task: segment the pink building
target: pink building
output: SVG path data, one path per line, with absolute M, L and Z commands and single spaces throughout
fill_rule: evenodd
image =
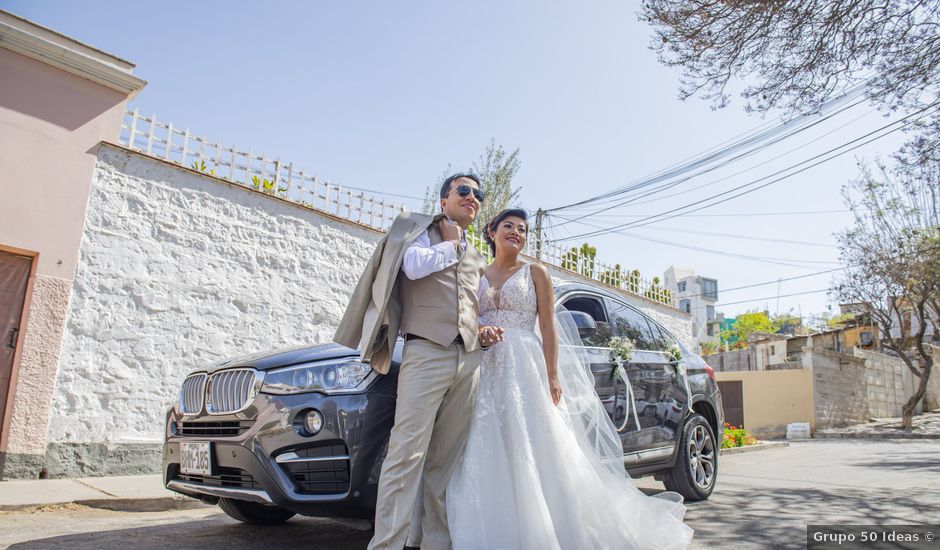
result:
M 94 148 L 100 141 L 117 141 L 126 102 L 147 84 L 133 74 L 133 64 L 9 13 L 0 11 L 0 167 L 0 317 L 0 478 L 39 476 L 45 455 L 50 409 L 62 340 L 95 162 Z

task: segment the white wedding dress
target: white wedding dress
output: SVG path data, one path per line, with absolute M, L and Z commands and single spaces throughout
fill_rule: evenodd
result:
M 685 509 L 678 494 L 670 493 L 649 497 L 637 489 L 623 468 L 620 440 L 593 389 L 593 377 L 572 371 L 586 367 L 561 345 L 558 368 L 564 396 L 556 408 L 549 393 L 545 360 L 536 327 L 536 296 L 527 264 L 510 277 L 498 294 L 483 277 L 478 293 L 482 324 L 504 327 L 504 340 L 483 353 L 479 389 L 464 455 L 446 490 L 449 529 L 455 550 L 561 549 L 565 550 L 685 548 L 691 540 L 693 530 L 681 522 Z M 606 443 L 610 459 L 596 449 Z

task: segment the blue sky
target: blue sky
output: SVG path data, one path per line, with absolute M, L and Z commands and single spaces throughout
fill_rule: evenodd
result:
M 690 157 L 774 119 L 745 115 L 741 100 L 717 112 L 701 99 L 677 100 L 679 72 L 660 65 L 649 48 L 650 28 L 637 20 L 634 3 L 609 1 L 575 2 L 315 2 L 169 1 L 156 2 L 0 0 L 0 7 L 133 62 L 149 85 L 130 105 L 198 134 L 286 160 L 335 183 L 415 196 L 436 183 L 446 167 L 468 168 L 492 139 L 508 149 L 520 148 L 522 166 L 517 178 L 522 206 L 552 208 L 618 187 Z M 828 306 L 825 292 L 777 299 L 776 296 L 828 288 L 832 273 L 726 293 L 721 290 L 831 269 L 838 257 L 833 234 L 851 222 L 848 212 L 759 216 L 752 214 L 843 210 L 839 187 L 857 173 L 856 158 L 890 154 L 901 142 L 897 133 L 836 160 L 717 207 L 631 231 L 631 236 L 609 235 L 589 238 L 601 259 L 639 270 L 646 276 L 659 275 L 673 263 L 719 280 L 720 310 L 731 315 L 753 308 L 818 314 Z M 585 219 L 593 224 L 610 225 L 668 209 L 757 178 L 869 132 L 889 121 L 865 104 L 729 168 L 687 182 L 646 202 Z M 591 231 L 591 227 L 571 223 L 550 233 L 555 238 Z M 744 256 L 760 256 L 759 261 L 654 242 L 649 238 Z M 786 266 L 766 260 L 799 261 L 800 267 Z M 724 178 L 703 190 L 693 188 Z M 753 239 L 801 241 L 796 244 Z

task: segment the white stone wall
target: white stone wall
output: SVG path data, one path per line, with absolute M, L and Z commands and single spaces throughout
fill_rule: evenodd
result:
M 295 205 L 110 146 L 101 146 L 90 200 L 59 368 L 48 442 L 112 444 L 161 441 L 164 410 L 175 400 L 183 375 L 196 367 L 224 357 L 280 347 L 329 340 L 339 320 L 359 274 L 381 233 L 327 217 Z
M 100 462 L 112 460 L 124 474 L 155 467 L 159 455 L 151 455 L 143 465 L 128 465 L 133 452 L 115 452 L 161 442 L 165 409 L 174 401 L 183 378 L 190 370 L 225 357 L 288 346 L 329 341 L 361 271 L 382 233 L 104 143 L 100 148 L 64 337 L 48 433 L 50 472 L 55 475 L 116 472 Z M 688 315 L 641 298 L 632 301 L 689 345 L 691 334 Z M 580 277 L 557 269 L 555 274 L 567 278 Z

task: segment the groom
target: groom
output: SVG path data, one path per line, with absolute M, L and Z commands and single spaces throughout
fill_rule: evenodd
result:
M 403 549 L 423 476 L 423 548 L 449 549 L 451 545 L 446 516 L 445 487 L 462 453 L 467 436 L 476 390 L 481 349 L 501 339 L 501 331 L 493 327 L 478 327 L 477 289 L 484 269 L 484 257 L 472 246 L 468 246 L 465 231 L 479 213 L 484 197 L 476 176 L 458 173 L 444 180 L 440 194 L 441 215 L 432 216 L 404 212 L 395 221 L 374 252 L 358 284 L 334 338 L 337 343 L 361 350 L 363 360 L 369 360 L 373 369 L 386 375 L 399 331 L 406 341 L 399 371 L 395 419 L 379 481 L 374 534 L 369 549 Z

